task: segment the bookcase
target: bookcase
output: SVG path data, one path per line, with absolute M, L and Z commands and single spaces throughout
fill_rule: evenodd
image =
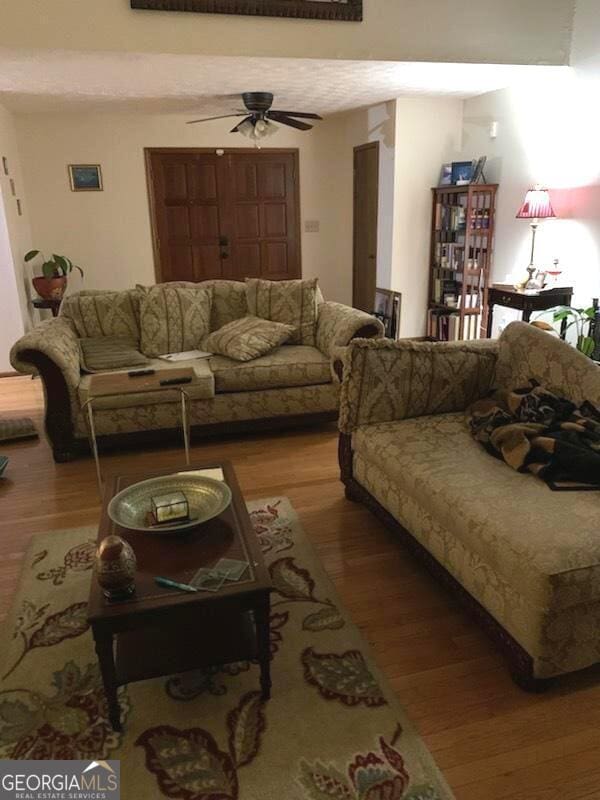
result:
M 497 184 L 471 184 L 463 186 L 445 186 L 432 189 L 433 202 L 427 335 L 445 341 L 476 339 L 486 336 L 487 310 L 487 297 L 493 254 Z

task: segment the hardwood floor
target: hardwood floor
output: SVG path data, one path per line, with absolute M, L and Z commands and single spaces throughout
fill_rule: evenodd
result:
M 449 597 L 364 508 L 346 501 L 338 475 L 336 429 L 333 425 L 317 430 L 266 435 L 196 445 L 192 451 L 197 460 L 225 457 L 233 462 L 247 499 L 288 495 L 349 611 L 373 649 L 378 660 L 459 800 L 600 800 L 600 678 L 597 674 L 570 678 L 543 695 L 527 695 L 515 687 L 489 641 Z M 0 445 L 0 452 L 11 457 L 6 479 L 0 482 L 0 618 L 5 615 L 18 579 L 20 563 L 31 534 L 96 523 L 99 507 L 93 462 L 90 458 L 56 466 L 43 436 L 39 441 Z M 43 398 L 40 382 L 22 376 L 0 379 L 0 415 L 32 416 L 42 431 Z M 155 454 L 149 451 L 105 456 L 102 461 L 105 472 L 126 472 L 148 462 Z M 160 451 L 161 464 L 181 464 L 180 442 L 174 448 Z

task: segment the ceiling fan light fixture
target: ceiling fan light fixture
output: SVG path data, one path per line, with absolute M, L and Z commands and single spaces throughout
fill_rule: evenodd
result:
M 256 146 L 260 147 L 260 141 L 270 137 L 278 131 L 279 127 L 268 120 L 260 118 L 256 120 L 248 120 L 242 123 L 237 129 L 239 133 L 253 140 Z

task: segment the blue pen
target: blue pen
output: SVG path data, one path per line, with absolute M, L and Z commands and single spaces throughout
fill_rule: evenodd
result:
M 195 593 L 199 590 L 188 584 L 180 583 L 161 576 L 155 578 L 156 584 L 169 588 L 177 589 L 183 591 L 188 592 Z

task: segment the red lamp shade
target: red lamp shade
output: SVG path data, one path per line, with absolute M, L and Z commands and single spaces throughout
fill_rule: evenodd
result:
M 519 219 L 538 219 L 555 218 L 556 216 L 552 206 L 548 190 L 544 189 L 530 189 L 526 195 L 523 203 L 516 216 Z

